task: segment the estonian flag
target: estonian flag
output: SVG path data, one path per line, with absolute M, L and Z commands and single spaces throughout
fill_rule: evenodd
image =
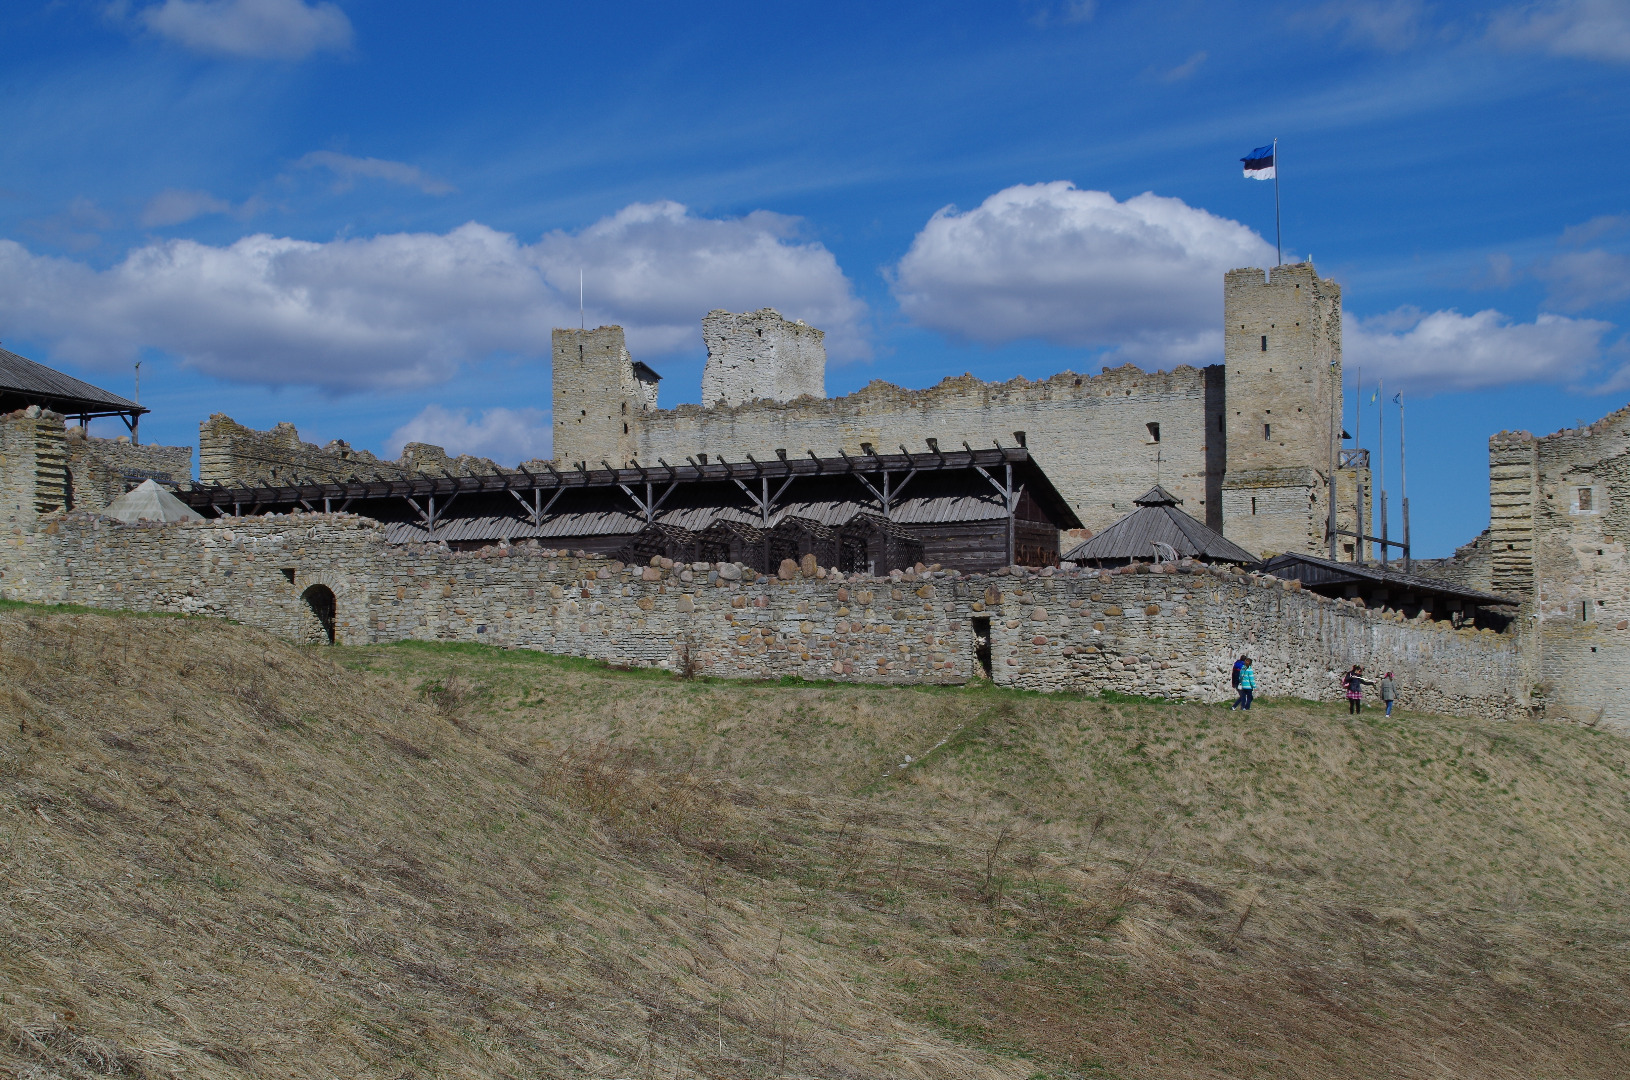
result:
M 1256 149 L 1242 159 L 1244 178 L 1262 180 L 1276 179 L 1274 146 L 1270 144 Z

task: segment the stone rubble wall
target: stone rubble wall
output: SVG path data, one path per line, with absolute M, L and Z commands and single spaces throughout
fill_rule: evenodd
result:
M 637 425 L 639 461 L 680 463 L 702 452 L 740 462 L 748 452 L 763 458 L 779 447 L 798 457 L 813 449 L 819 456 L 857 455 L 868 442 L 881 453 L 896 453 L 901 443 L 916 454 L 927 451 L 926 439 L 935 438 L 943 449 L 1015 444 L 1018 430 L 1051 480 L 1090 530 L 1099 531 L 1134 509 L 1132 501 L 1158 482 L 1185 502 L 1184 510 L 1218 528 L 1224 445 L 1216 432 L 1222 409 L 1223 369 L 1181 366 L 1170 372 L 1147 373 L 1128 365 L 1090 377 L 1066 372 L 1042 381 L 985 382 L 970 375 L 947 379 L 926 390 L 908 390 L 878 380 L 846 397 L 755 402 L 721 409 L 687 405 L 642 415 Z M 1148 425 L 1159 425 L 1158 444 Z
M 67 465 L 71 479 L 71 504 L 74 509 L 98 511 L 102 509 L 129 490 L 149 478 L 170 486 L 190 484 L 192 474 L 192 448 L 155 445 L 134 445 L 126 439 L 87 438 L 80 427 L 66 428 Z
M 723 310 L 710 311 L 703 319 L 702 332 L 708 355 L 702 378 L 702 399 L 705 404 L 735 406 L 758 400 L 791 401 L 805 395 L 824 400 L 826 355 L 823 332 L 800 321 L 789 321 L 771 307 L 739 315 Z
M 374 478 L 399 479 L 423 476 L 491 474 L 499 469 L 492 460 L 471 456 L 449 456 L 443 448 L 425 443 L 407 443 L 399 460 L 388 461 L 336 439 L 323 446 L 302 441 L 294 424 L 283 421 L 267 431 L 251 429 L 218 412 L 200 425 L 200 476 L 202 483 L 232 486 L 276 486 L 312 482 L 342 482 L 354 476 L 367 481 Z
M 9 598 L 225 616 L 301 641 L 320 634 L 302 593 L 324 585 L 336 596 L 336 640 L 356 644 L 412 639 L 479 642 L 729 677 L 781 677 L 888 683 L 962 683 L 977 675 L 976 620 L 988 620 L 995 683 L 1044 691 L 1119 692 L 1206 701 L 1227 699 L 1231 661 L 1246 650 L 1256 657 L 1262 694 L 1331 700 L 1338 696 L 1338 675 L 1354 662 L 1396 672 L 1403 705 L 1452 714 L 1515 718 L 1527 710 L 1519 642 L 1512 636 L 1409 621 L 1302 591 L 1292 583 L 1191 565 L 1156 574 L 1043 569 L 967 577 L 946 571 L 844 580 L 812 564 L 763 579 L 736 565 L 636 566 L 525 545 L 455 553 L 430 545 L 388 546 L 377 522 L 349 515 L 291 515 L 158 525 L 124 525 L 76 514 L 55 517 L 0 549 L 0 593 Z

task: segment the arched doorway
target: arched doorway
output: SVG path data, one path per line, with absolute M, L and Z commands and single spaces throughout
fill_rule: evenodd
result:
M 317 622 L 310 639 L 317 643 L 334 644 L 335 638 L 336 598 L 331 589 L 324 585 L 319 584 L 308 587 L 301 596 Z

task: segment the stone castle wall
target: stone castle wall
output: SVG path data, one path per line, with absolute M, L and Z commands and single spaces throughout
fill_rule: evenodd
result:
M 127 439 L 104 439 L 87 437 L 81 427 L 66 428 L 67 465 L 71 484 L 71 505 L 73 509 L 99 511 L 147 478 L 172 486 L 189 484 L 192 476 L 192 448 L 133 444 Z
M 681 463 L 701 452 L 739 462 L 748 453 L 766 457 L 779 447 L 801 457 L 810 449 L 822 456 L 859 455 L 864 442 L 881 452 L 896 452 L 901 444 L 920 454 L 931 437 L 944 448 L 989 447 L 996 438 L 1011 446 L 1020 430 L 1042 468 L 1089 528 L 1097 532 L 1133 509 L 1132 501 L 1158 481 L 1184 501 L 1186 510 L 1217 528 L 1221 508 L 1217 497 L 1222 477 L 1222 442 L 1209 436 L 1222 414 L 1223 369 L 1179 367 L 1169 372 L 1147 373 L 1129 365 L 1089 377 L 1066 372 L 1040 382 L 1022 378 L 991 384 L 965 374 L 924 390 L 908 390 L 879 381 L 845 397 L 754 403 L 723 409 L 690 405 L 648 413 L 639 424 L 638 460 Z
M 1263 694 L 1334 699 L 1340 671 L 1355 662 L 1396 673 L 1405 706 L 1466 715 L 1516 717 L 1526 710 L 1524 669 L 1515 637 L 1402 619 L 1301 591 L 1292 583 L 1187 565 L 1162 574 L 1065 571 L 963 577 L 947 572 L 844 580 L 810 566 L 788 578 L 758 578 L 734 564 L 644 568 L 524 546 L 455 553 L 430 546 L 387 546 L 376 523 L 349 515 L 292 515 L 164 525 L 124 525 L 78 514 L 56 517 L 0 552 L 0 592 L 10 598 L 223 615 L 302 641 L 321 633 L 301 595 L 317 585 L 336 596 L 336 638 L 348 644 L 414 639 L 482 642 L 733 677 L 784 676 L 886 683 L 961 683 L 977 673 L 976 635 L 988 626 L 994 682 L 1039 690 L 1117 691 L 1200 700 L 1226 699 L 1231 661 L 1242 651 L 1256 656 Z
M 421 475 L 441 476 L 443 471 L 456 475 L 491 473 L 499 468 L 491 460 L 472 456 L 450 456 L 440 447 L 422 443 L 408 443 L 397 461 L 382 460 L 370 452 L 354 448 L 341 439 L 322 446 L 302 441 L 294 424 L 284 422 L 267 431 L 255 431 L 217 412 L 200 426 L 200 480 L 206 484 L 218 483 L 229 486 L 278 486 L 311 482 L 344 481 L 352 477 L 398 479 Z
M 772 308 L 738 315 L 724 310 L 710 311 L 701 324 L 708 355 L 702 378 L 702 403 L 711 406 L 736 406 L 756 400 L 790 401 L 806 395 L 824 399 L 826 355 L 823 332 L 800 321 L 788 321 Z

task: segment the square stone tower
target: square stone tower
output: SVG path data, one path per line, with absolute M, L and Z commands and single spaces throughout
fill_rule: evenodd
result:
M 823 332 L 800 321 L 787 321 L 775 309 L 767 308 L 741 315 L 715 309 L 703 318 L 703 334 L 708 353 L 702 381 L 702 404 L 735 406 L 755 400 L 790 401 L 804 395 L 825 398 L 824 371 L 826 360 Z
M 1225 274 L 1225 288 L 1226 470 L 1222 485 L 1223 531 L 1228 538 L 1265 558 L 1281 552 L 1327 554 L 1328 478 L 1340 425 L 1341 365 L 1341 304 L 1339 284 L 1319 277 L 1310 262 L 1276 267 L 1270 275 L 1259 268 L 1236 269 Z M 1346 514 L 1340 527 L 1352 528 Z
M 600 468 L 603 460 L 620 467 L 636 457 L 639 425 L 645 415 L 656 408 L 659 375 L 646 365 L 633 360 L 626 347 L 623 327 L 612 325 L 591 330 L 555 329 L 552 334 L 553 388 L 553 460 L 566 465 Z

